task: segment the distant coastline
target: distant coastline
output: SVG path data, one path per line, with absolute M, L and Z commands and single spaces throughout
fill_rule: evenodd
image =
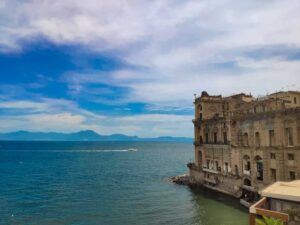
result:
M 37 132 L 23 131 L 19 131 L 4 133 L 0 133 L 0 141 L 137 141 L 137 142 L 141 141 L 158 142 L 162 141 L 171 142 L 188 142 L 192 143 L 194 138 L 182 137 L 163 136 L 151 138 L 144 138 L 136 136 L 129 136 L 122 134 L 103 135 L 99 134 L 92 130 L 84 130 L 77 132 L 70 133 L 50 132 Z

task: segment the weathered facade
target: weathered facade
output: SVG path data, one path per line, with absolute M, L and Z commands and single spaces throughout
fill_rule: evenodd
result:
M 300 92 L 296 91 L 289 91 L 276 93 L 257 99 L 254 98 L 250 95 L 243 94 L 233 95 L 228 97 L 216 96 L 211 96 L 203 91 L 201 96 L 195 99 L 195 119 L 193 119 L 195 135 L 195 162 L 187 164 L 190 170 L 190 175 L 194 182 L 205 186 L 243 199 L 245 205 L 258 200 L 257 192 L 267 185 L 279 180 L 286 181 L 300 179 Z

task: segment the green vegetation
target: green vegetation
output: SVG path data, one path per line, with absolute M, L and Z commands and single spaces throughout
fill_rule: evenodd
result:
M 283 225 L 284 223 L 280 220 L 273 218 L 263 216 L 263 218 L 261 219 L 256 218 L 256 225 Z

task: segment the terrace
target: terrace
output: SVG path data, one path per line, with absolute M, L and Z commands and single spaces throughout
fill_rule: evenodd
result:
M 277 182 L 264 189 L 261 193 L 262 199 L 260 200 L 250 207 L 249 212 L 250 213 L 249 218 L 250 225 L 255 225 L 257 219 L 264 219 L 266 218 L 270 220 L 277 221 L 276 225 L 277 224 L 290 225 L 300 225 L 300 180 L 290 182 Z

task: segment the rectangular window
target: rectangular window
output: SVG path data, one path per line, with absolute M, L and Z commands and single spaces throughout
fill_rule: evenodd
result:
M 274 144 L 274 138 L 275 134 L 274 136 L 274 130 L 269 130 L 269 146 L 274 146 L 275 142 Z
M 285 134 L 287 146 L 293 146 L 293 139 L 292 130 L 293 129 L 289 128 L 284 129 L 286 130 Z
M 217 133 L 215 131 L 214 136 L 214 142 L 216 145 L 217 141 Z
M 223 136 L 224 144 L 227 144 L 227 132 L 223 132 Z
M 270 158 L 272 159 L 276 159 L 276 154 L 274 153 L 270 153 Z
M 203 144 L 203 139 L 201 135 L 200 136 L 200 144 Z
M 210 167 L 209 164 L 210 166 L 210 161 L 208 159 L 207 161 L 207 169 L 211 168 Z
M 289 179 L 291 180 L 295 180 L 295 172 L 294 171 L 290 171 L 289 174 Z
M 239 144 L 237 145 L 242 146 L 243 142 L 242 135 L 243 134 L 239 132 L 237 137 L 238 141 L 237 139 L 238 143 Z
M 205 135 L 205 141 L 207 145 L 209 141 L 209 136 L 207 132 Z
M 251 164 L 249 160 L 246 165 L 246 170 L 250 171 L 251 169 Z
M 276 169 L 271 169 L 271 179 L 272 181 L 276 181 Z
M 225 166 L 225 172 L 227 175 L 228 171 L 228 163 L 226 161 Z
M 255 143 L 256 147 L 259 147 L 260 145 L 260 137 L 259 132 L 256 132 L 255 135 Z
M 288 160 L 294 160 L 294 154 L 288 154 Z
M 248 133 L 244 133 L 243 138 L 243 146 L 249 146 Z
M 238 176 L 239 174 L 238 167 L 239 166 L 235 165 L 235 175 Z
M 218 161 L 215 161 L 215 170 L 219 170 L 219 166 Z

